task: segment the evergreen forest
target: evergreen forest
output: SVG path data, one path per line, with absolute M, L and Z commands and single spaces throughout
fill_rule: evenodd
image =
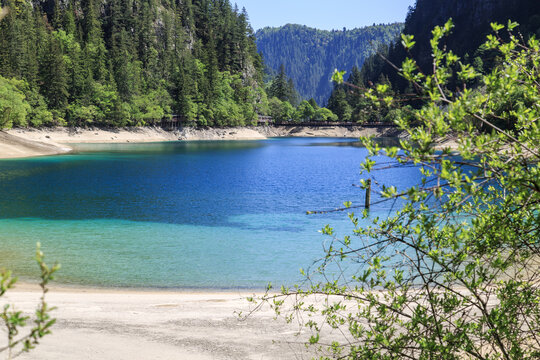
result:
M 256 47 L 254 35 L 246 12 L 232 6 L 229 0 L 111 0 L 1 0 L 3 18 L 0 24 L 0 123 L 1 127 L 56 125 L 83 126 L 138 126 L 155 124 L 175 115 L 185 123 L 200 126 L 226 126 L 250 124 L 257 120 L 256 114 L 268 112 L 268 101 L 263 86 L 264 65 Z
M 410 8 L 407 15 L 403 33 L 414 36 L 415 45 L 410 51 L 406 51 L 399 37 L 389 44 L 382 44 L 375 54 L 366 59 L 362 67 L 342 68 L 348 71 L 348 84 L 335 85 L 327 105 L 341 120 L 357 122 L 380 121 L 393 122 L 406 114 L 409 107 L 418 107 L 423 103 L 416 95 L 418 89 L 414 89 L 410 82 L 403 78 L 396 69 L 400 67 L 406 58 L 415 58 L 420 71 L 429 75 L 433 70 L 433 61 L 431 50 L 432 31 L 435 27 L 444 25 L 451 18 L 455 26 L 442 45 L 460 57 L 462 63 L 470 65 L 486 74 L 503 61 L 500 52 L 482 46 L 487 36 L 493 32 L 491 22 L 497 22 L 505 24 L 510 20 L 517 22 L 519 26 L 518 36 L 526 40 L 533 35 L 540 38 L 540 0 L 496 0 L 492 1 L 480 0 L 417 0 L 415 6 Z M 375 89 L 377 84 L 389 87 L 391 95 L 401 99 L 392 105 L 376 107 L 367 97 L 361 95 L 369 89 Z M 450 86 L 456 86 L 455 79 L 451 79 Z M 473 87 L 477 85 L 473 80 L 469 85 Z

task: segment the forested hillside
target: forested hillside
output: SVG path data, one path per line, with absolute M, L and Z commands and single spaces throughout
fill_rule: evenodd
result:
M 176 114 L 189 123 L 200 125 L 243 125 L 254 121 L 257 111 L 267 112 L 266 94 L 262 88 L 263 66 L 246 13 L 231 6 L 229 0 L 44 0 L 2 0 L 1 6 L 9 11 L 0 24 L 0 127 L 31 124 L 35 126 L 52 124 L 118 126 L 151 124 Z
M 519 32 L 526 37 L 534 34 L 540 38 L 540 1 L 535 0 L 417 0 L 416 6 L 410 9 L 406 19 L 404 33 L 414 35 L 416 44 L 411 54 L 417 60 L 423 71 L 429 71 L 431 67 L 431 50 L 430 46 L 431 32 L 435 26 L 444 24 L 451 17 L 455 26 L 450 36 L 445 41 L 445 45 L 464 60 L 483 67 L 487 70 L 495 60 L 492 53 L 482 51 L 479 47 L 486 40 L 486 36 L 493 32 L 489 23 L 496 22 L 506 24 L 509 19 L 520 23 Z M 383 73 L 397 89 L 402 90 L 408 85 L 396 72 L 377 55 L 367 60 L 362 70 L 363 81 L 377 82 Z M 387 49 L 389 60 L 396 64 L 400 65 L 407 55 L 401 44 L 397 43 Z
M 263 54 L 265 64 L 276 73 L 283 63 L 287 75 L 293 79 L 294 84 L 300 95 L 304 99 L 314 98 L 319 104 L 325 104 L 332 90 L 331 75 L 335 68 L 344 69 L 350 69 L 354 66 L 361 66 L 366 58 L 372 54 L 379 45 L 389 43 L 397 37 L 402 29 L 402 24 L 379 25 L 350 30 L 323 31 L 305 26 L 289 24 L 278 28 L 265 28 L 256 32 L 258 50 Z
M 480 71 L 487 72 L 499 61 L 498 55 L 492 51 L 486 51 L 479 47 L 486 40 L 486 36 L 492 32 L 491 22 L 499 22 L 505 24 L 510 19 L 519 23 L 519 34 L 526 38 L 532 35 L 540 36 L 540 0 L 417 0 L 416 6 L 409 10 L 403 32 L 414 36 L 415 45 L 410 54 L 405 51 L 400 41 L 395 42 L 388 46 L 382 46 L 379 50 L 389 61 L 399 67 L 407 56 L 412 56 L 417 62 L 422 72 L 429 73 L 433 70 L 430 41 L 434 26 L 442 25 L 451 17 L 455 26 L 450 36 L 445 39 L 444 46 L 458 55 L 462 62 L 471 64 Z M 330 98 L 328 107 L 342 119 L 360 122 L 371 121 L 391 121 L 399 115 L 401 109 L 375 109 L 356 92 L 351 92 L 348 86 L 340 85 L 335 87 Z M 372 84 L 383 83 L 389 85 L 393 92 L 410 94 L 414 92 L 409 82 L 402 78 L 392 66 L 380 56 L 374 55 L 366 60 L 361 70 L 353 69 L 347 82 L 362 88 L 374 86 Z

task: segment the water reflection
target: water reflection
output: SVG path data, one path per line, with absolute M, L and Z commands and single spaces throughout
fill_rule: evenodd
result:
M 176 142 L 134 143 L 114 143 L 90 144 L 86 143 L 70 144 L 74 150 L 74 154 L 95 153 L 123 154 L 127 155 L 162 154 L 171 154 L 180 152 L 187 153 L 195 153 L 209 151 L 228 151 L 254 149 L 264 146 L 264 143 L 253 141 L 178 141 Z
M 345 140 L 341 141 L 323 142 L 312 143 L 308 146 L 323 146 L 344 147 L 349 147 L 364 148 L 364 144 L 360 141 L 352 140 Z M 377 144 L 383 147 L 400 147 L 400 139 L 396 137 L 381 137 L 379 138 L 374 138 L 373 141 Z

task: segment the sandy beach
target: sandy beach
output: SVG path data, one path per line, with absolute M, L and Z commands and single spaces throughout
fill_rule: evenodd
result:
M 118 129 L 88 128 L 67 128 L 63 127 L 35 129 L 31 128 L 17 128 L 4 131 L 0 131 L 0 158 L 16 158 L 53 155 L 67 153 L 73 150 L 68 144 L 81 143 L 132 143 L 178 141 L 235 141 L 262 140 L 272 137 L 323 137 L 356 138 L 363 136 L 400 136 L 400 131 L 395 128 L 380 127 L 376 128 L 327 126 L 323 127 L 316 127 L 293 126 L 289 127 L 277 126 L 262 126 L 260 127 L 207 128 L 183 128 L 171 131 L 153 127 L 127 128 Z
M 314 137 L 359 138 L 364 136 L 387 137 L 404 137 L 403 132 L 394 127 L 342 127 L 334 126 L 316 127 L 294 126 L 287 127 L 281 126 L 261 126 L 259 127 L 210 128 L 183 128 L 172 131 L 168 131 L 161 128 L 148 127 L 116 129 L 68 128 L 63 127 L 36 129 L 28 128 L 17 128 L 5 131 L 0 131 L 0 159 L 32 157 L 62 154 L 72 151 L 70 144 L 81 143 L 132 143 L 182 141 L 241 141 L 262 140 L 273 137 Z M 436 147 L 439 151 L 445 148 L 457 149 L 458 145 L 456 137 L 451 136 L 440 140 Z
M 249 311 L 250 306 L 245 297 L 254 295 L 248 291 L 236 292 L 213 292 L 122 290 L 54 287 L 47 296 L 48 303 L 59 308 L 53 312 L 58 321 L 54 326 L 52 335 L 47 336 L 37 348 L 29 353 L 20 355 L 19 359 L 67 359 L 71 360 L 86 359 L 114 360 L 153 359 L 179 359 L 194 360 L 217 359 L 309 359 L 314 355 L 302 343 L 307 339 L 307 335 L 296 336 L 298 325 L 285 323 L 284 319 L 274 320 L 274 313 L 267 308 L 254 314 L 246 320 L 240 320 L 236 313 Z M 15 304 L 18 309 L 30 314 L 37 304 L 40 293 L 36 285 L 24 285 L 10 291 L 0 299 L 1 306 L 7 303 Z M 4 345 L 4 336 L 0 339 Z
M 52 141 L 42 142 L 0 131 L 0 158 L 8 159 L 11 158 L 18 158 L 40 156 L 60 154 L 70 152 L 72 149 L 68 146 L 56 143 Z
M 402 131 L 395 127 L 370 127 L 354 126 L 350 127 L 330 126 L 313 127 L 299 126 L 265 126 L 256 128 L 267 137 L 324 137 L 347 138 L 355 138 L 357 139 L 364 136 L 385 137 L 397 137 L 401 135 Z

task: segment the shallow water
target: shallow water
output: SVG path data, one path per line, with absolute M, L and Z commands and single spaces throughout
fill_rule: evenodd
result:
M 351 227 L 345 213 L 306 216 L 305 211 L 337 208 L 346 200 L 360 205 L 364 200 L 363 191 L 351 185 L 360 183 L 359 166 L 368 152 L 352 140 L 287 138 L 245 142 L 179 142 L 175 143 L 76 145 L 77 152 L 71 155 L 0 161 L 0 266 L 12 269 L 25 280 L 36 274 L 36 267 L 32 260 L 36 242 L 40 240 L 48 260 L 57 260 L 63 265 L 57 281 L 68 284 L 103 286 L 198 288 L 263 288 L 268 282 L 291 285 L 301 280 L 299 269 L 308 267 L 323 254 L 322 246 L 326 238 L 317 232 L 326 224 L 335 225 L 340 235 L 350 233 Z M 417 171 L 408 168 L 377 173 L 378 180 L 399 187 L 409 186 L 417 180 Z M 391 208 L 387 204 L 376 206 L 372 215 L 385 216 Z

